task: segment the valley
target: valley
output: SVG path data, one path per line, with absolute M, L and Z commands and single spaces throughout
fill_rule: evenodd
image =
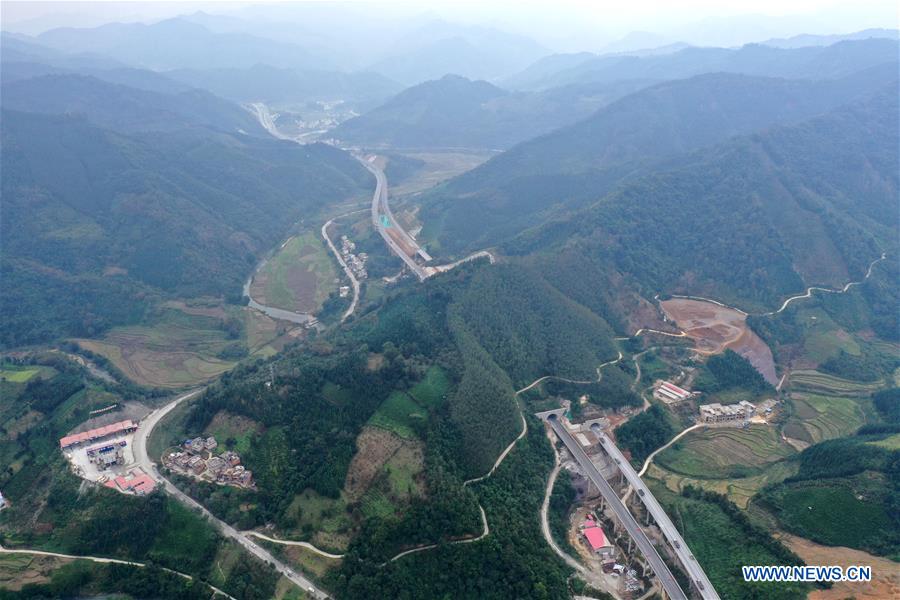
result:
M 604 52 L 555 53 L 503 24 L 462 24 L 411 13 L 303 2 L 183 14 L 155 21 L 10 31 L 3 16 L 0 237 L 0 597 L 319 599 L 391 598 L 706 599 L 880 597 L 898 588 L 890 569 L 900 556 L 898 267 L 897 31 L 887 29 L 704 46 L 635 32 Z M 744 565 L 802 566 L 872 564 L 870 582 L 752 581 L 741 574 Z

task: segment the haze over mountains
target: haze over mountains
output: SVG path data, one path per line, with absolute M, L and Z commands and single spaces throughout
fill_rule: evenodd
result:
M 591 596 L 803 600 L 822 589 L 808 582 L 747 582 L 742 564 L 800 565 L 853 551 L 880 570 L 900 554 L 899 470 L 900 278 L 900 40 L 891 20 L 857 17 L 854 33 L 803 15 L 736 16 L 723 5 L 704 11 L 660 4 L 624 26 L 615 21 L 644 3 L 618 7 L 511 4 L 499 19 L 493 3 L 449 7 L 332 2 L 233 5 L 198 13 L 162 4 L 112 7 L 84 5 L 85 18 L 58 18 L 59 7 L 13 6 L 19 24 L 0 41 L 0 543 L 38 561 L 7 561 L 5 577 L 30 597 L 145 597 L 199 600 L 215 593 L 243 600 L 437 598 L 566 600 Z M 60 438 L 127 419 L 139 422 L 122 442 L 60 448 Z M 610 533 L 600 551 L 633 572 L 605 574 L 584 520 Z M 893 589 L 880 572 L 866 593 Z M 860 589 L 841 581 L 830 592 L 850 597 Z M 108 447 L 123 455 L 106 468 Z

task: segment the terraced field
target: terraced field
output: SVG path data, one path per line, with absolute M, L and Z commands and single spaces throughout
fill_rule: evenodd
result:
M 882 382 L 864 383 L 847 380 L 814 370 L 798 370 L 792 372 L 790 376 L 790 382 L 793 389 L 837 395 L 866 396 L 882 387 Z
M 186 312 L 176 308 L 165 308 L 150 324 L 113 328 L 101 339 L 75 339 L 79 345 L 108 359 L 131 380 L 141 385 L 166 388 L 187 387 L 204 383 L 233 368 L 237 361 L 217 357 L 225 348 L 234 344 L 248 344 L 248 350 L 264 356 L 276 352 L 270 345 L 278 341 L 279 331 L 274 321 L 263 316 L 251 315 L 255 311 L 228 306 L 224 314 L 243 324 L 240 337 L 230 339 L 223 328 L 223 319 L 206 315 Z
M 782 441 L 775 428 L 769 426 L 755 425 L 748 429 L 732 428 L 714 428 L 693 431 L 656 457 L 656 464 L 673 473 L 699 479 L 734 479 L 761 475 L 764 468 L 793 454 L 793 450 Z
M 791 396 L 795 409 L 795 415 L 786 425 L 784 429 L 785 435 L 811 444 L 825 440 L 850 435 L 866 422 L 865 414 L 858 401 L 852 398 L 795 392 Z
M 668 489 L 679 493 L 687 485 L 723 494 L 731 501 L 740 507 L 746 509 L 752 498 L 759 490 L 772 483 L 779 483 L 785 479 L 796 474 L 797 468 L 795 463 L 788 461 L 779 461 L 770 464 L 763 468 L 760 474 L 741 478 L 733 478 L 711 479 L 690 477 L 671 472 L 656 465 L 651 465 L 648 473 L 650 477 L 662 481 Z

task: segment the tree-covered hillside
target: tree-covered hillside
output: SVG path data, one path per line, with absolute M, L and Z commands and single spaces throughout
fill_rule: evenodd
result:
M 782 127 L 734 141 L 713 150 L 691 156 L 678 167 L 633 181 L 586 209 L 529 231 L 504 246 L 509 253 L 544 255 L 544 268 L 551 273 L 561 267 L 556 261 L 558 249 L 575 249 L 589 260 L 568 265 L 575 271 L 567 281 L 600 275 L 589 266 L 600 262 L 608 273 L 625 273 L 646 293 L 683 293 L 710 296 L 753 310 L 777 308 L 782 299 L 812 284 L 839 286 L 849 280 L 861 280 L 871 262 L 896 239 L 896 221 L 892 217 L 898 191 L 898 114 L 893 87 L 868 99 L 798 125 Z
M 454 75 L 448 75 L 439 80 L 422 83 L 401 92 L 380 106 L 360 116 L 342 123 L 329 133 L 343 142 L 367 147 L 483 149 L 492 150 L 508 148 L 514 144 L 543 134 L 586 117 L 604 105 L 650 84 L 648 80 L 629 80 L 620 82 L 592 84 L 574 84 L 535 93 L 506 91 L 484 81 L 473 81 Z
M 93 123 L 118 131 L 174 131 L 202 127 L 229 133 L 262 136 L 268 135 L 250 113 L 239 106 L 200 90 L 191 90 L 174 93 L 162 93 L 107 82 L 94 77 L 75 74 L 52 74 L 3 83 L 2 105 L 3 109 L 48 114 L 75 114 L 84 116 Z M 152 75 L 142 77 L 152 80 Z
M 134 319 L 148 296 L 158 292 L 189 295 L 236 295 L 259 256 L 277 242 L 290 224 L 334 202 L 363 192 L 370 183 L 368 173 L 349 155 L 325 145 L 300 146 L 275 140 L 221 134 L 202 129 L 125 136 L 96 126 L 83 118 L 4 111 L 2 117 L 2 236 L 4 241 L 2 302 L 3 320 L 2 345 L 14 345 L 46 340 L 61 335 L 92 335 L 108 326 Z
M 429 498 L 440 507 L 445 494 L 458 494 L 463 479 L 484 474 L 522 428 L 514 395 L 515 388 L 549 373 L 589 379 L 595 377 L 597 364 L 615 357 L 606 323 L 544 283 L 540 276 L 521 267 L 471 264 L 429 281 L 423 289 L 406 290 L 344 328 L 286 352 L 274 361 L 274 385 L 269 386 L 269 369 L 261 363 L 238 368 L 200 398 L 189 421 L 191 430 L 201 431 L 220 409 L 258 421 L 266 431 L 256 439 L 245 461 L 258 477 L 260 489 L 259 519 L 288 524 L 284 512 L 295 496 L 309 487 L 324 496 L 336 497 L 341 493 L 358 434 L 374 413 L 398 392 L 406 393 L 422 379 L 426 366 L 438 365 L 451 377 L 445 400 L 421 409 L 426 418 L 409 421 L 411 429 L 429 448 Z M 439 537 L 461 532 L 451 526 L 440 532 L 427 525 L 437 510 L 433 507 L 402 515 L 416 521 L 423 529 L 401 519 L 396 526 L 403 531 L 425 531 Z M 411 540 L 396 533 L 384 533 L 380 552 Z M 320 457 L 313 460 L 293 460 L 291 456 Z M 381 525 L 391 532 L 395 525 Z
M 752 133 L 779 124 L 800 122 L 872 93 L 898 79 L 895 64 L 862 71 L 839 80 L 817 81 L 798 81 L 719 73 L 664 83 L 621 98 L 585 120 L 522 143 L 428 193 L 422 200 L 426 236 L 436 239 L 444 253 L 452 254 L 496 244 L 537 224 L 564 215 L 602 197 L 624 181 L 664 167 L 673 157 L 724 142 L 732 136 Z

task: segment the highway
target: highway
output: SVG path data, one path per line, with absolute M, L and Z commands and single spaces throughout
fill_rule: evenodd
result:
M 161 474 L 150 457 L 147 448 L 147 442 L 154 428 L 164 416 L 176 408 L 179 404 L 200 393 L 203 390 L 195 390 L 180 396 L 168 404 L 150 413 L 139 425 L 133 439 L 132 446 L 136 464 L 142 468 L 149 476 L 162 485 L 167 492 L 187 506 L 203 515 L 220 530 L 224 536 L 235 541 L 250 553 L 264 562 L 268 563 L 277 571 L 308 594 L 317 599 L 330 598 L 325 591 L 319 588 L 310 580 L 295 571 L 249 538 L 249 536 L 237 530 L 215 516 L 199 503 L 185 494 Z
M 623 474 L 633 488 L 637 491 L 639 499 L 643 502 L 681 563 L 703 600 L 719 600 L 719 597 L 701 566 L 693 556 L 686 543 L 669 517 L 633 468 L 610 438 L 601 431 L 596 431 L 604 450 L 615 460 Z
M 381 218 L 382 215 L 387 218 L 389 225 L 410 247 L 421 250 L 418 245 L 405 230 L 400 227 L 390 210 L 388 202 L 388 187 L 385 173 L 375 165 L 363 158 L 357 157 L 360 162 L 376 177 L 376 186 L 373 196 L 371 211 L 373 225 L 389 247 L 409 268 L 417 277 L 422 282 L 429 276 L 424 267 L 415 262 L 415 258 L 402 249 L 395 239 L 389 234 Z
M 666 593 L 673 600 L 687 600 L 687 596 L 681 588 L 655 547 L 627 508 L 578 443 L 554 414 L 547 418 L 551 428 L 567 447 L 579 465 L 583 474 L 591 480 L 600 491 L 607 503 L 612 509 L 618 520 L 636 543 L 638 548 L 655 574 Z

